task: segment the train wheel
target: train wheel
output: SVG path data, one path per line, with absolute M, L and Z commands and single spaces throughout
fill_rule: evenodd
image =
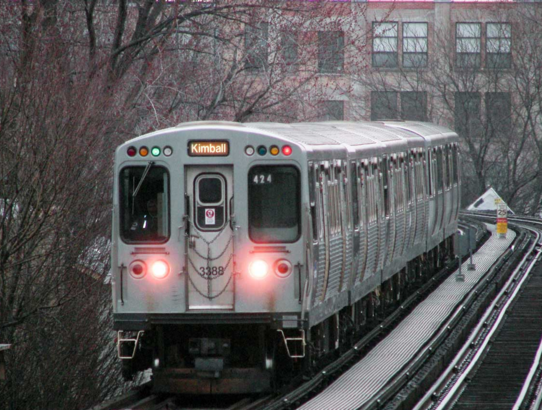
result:
M 293 360 L 288 356 L 287 351 L 282 338 L 279 333 L 275 331 L 271 331 L 267 338 L 265 359 L 266 370 L 270 371 L 273 391 L 277 391 L 290 383 L 295 375 L 294 370 Z

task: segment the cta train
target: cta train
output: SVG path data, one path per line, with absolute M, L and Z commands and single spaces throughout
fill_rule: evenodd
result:
M 375 122 L 265 123 L 192 122 L 144 135 L 129 141 L 117 148 L 115 161 L 112 263 L 112 292 L 118 352 L 127 379 L 140 370 L 152 368 L 154 391 L 199 394 L 254 393 L 269 391 L 345 348 L 442 266 L 453 253 L 453 236 L 456 231 L 460 200 L 460 173 L 458 137 L 453 131 L 427 122 Z

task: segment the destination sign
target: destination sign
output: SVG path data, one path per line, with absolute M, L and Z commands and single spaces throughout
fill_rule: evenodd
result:
M 229 141 L 189 141 L 188 152 L 189 156 L 229 156 Z

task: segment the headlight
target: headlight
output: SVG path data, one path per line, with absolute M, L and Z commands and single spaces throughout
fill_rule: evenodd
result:
M 164 261 L 161 260 L 154 262 L 152 266 L 152 275 L 158 279 L 162 279 L 166 277 L 168 275 L 169 271 L 169 265 Z
M 268 271 L 268 265 L 265 261 L 261 260 L 254 260 L 249 266 L 249 274 L 255 279 L 262 279 L 267 275 Z

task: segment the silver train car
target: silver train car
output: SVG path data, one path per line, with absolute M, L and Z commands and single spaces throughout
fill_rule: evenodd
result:
M 129 141 L 117 148 L 115 162 L 112 260 L 114 323 L 124 376 L 130 378 L 135 372 L 152 367 L 155 391 L 202 394 L 268 392 L 351 343 L 439 269 L 453 253 L 453 236 L 456 231 L 460 200 L 460 173 L 458 137 L 453 131 L 433 124 L 417 122 L 334 122 L 287 124 L 267 123 L 194 122 L 144 135 Z

